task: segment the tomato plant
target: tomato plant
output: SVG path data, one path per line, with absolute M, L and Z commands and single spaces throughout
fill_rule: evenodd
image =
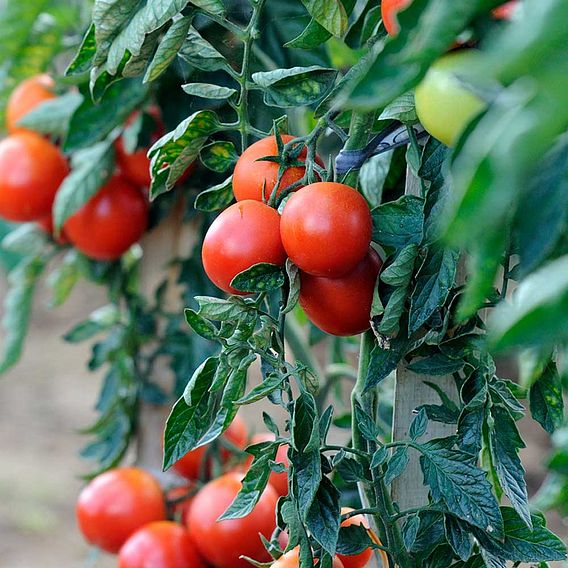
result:
M 350 1 L 196 0 L 150 3 L 94 0 L 91 12 L 49 0 L 36 10 L 11 0 L 0 14 L 1 45 L 0 109 L 17 108 L 16 132 L 0 143 L 0 215 L 19 224 L 2 224 L 2 265 L 10 266 L 0 372 L 13 367 L 21 355 L 35 289 L 45 273 L 54 306 L 62 304 L 81 278 L 105 288 L 109 302 L 76 324 L 64 337 L 68 342 L 94 341 L 88 369 L 104 373 L 96 420 L 82 454 L 94 461 L 94 478 L 81 495 L 79 518 L 87 541 L 114 552 L 130 535 L 147 559 L 183 540 L 180 526 L 165 525 L 173 540 L 158 538 L 149 522 L 182 519 L 205 562 L 220 568 L 246 565 L 243 556 L 280 565 L 362 568 L 371 557 L 385 567 L 456 568 L 550 563 L 567 559 L 565 548 L 534 507 L 566 509 L 564 398 L 567 384 L 568 204 L 567 5 L 565 0 L 527 0 L 514 5 L 497 0 Z M 531 503 L 523 462 L 520 419 L 528 414 L 555 440 L 549 478 Z M 151 505 L 132 508 L 134 487 L 122 484 L 117 497 L 88 498 L 104 479 L 120 478 L 126 456 L 137 463 L 137 477 L 148 479 L 142 468 L 167 470 L 152 485 Z M 108 501 L 125 504 L 123 520 L 112 521 Z M 243 414 L 261 435 L 249 438 L 238 422 Z M 502 352 L 519 357 L 518 371 L 503 367 Z M 22 138 L 46 149 L 30 153 Z

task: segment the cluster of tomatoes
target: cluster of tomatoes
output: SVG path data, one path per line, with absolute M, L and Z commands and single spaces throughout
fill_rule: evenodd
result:
M 288 493 L 287 472 L 272 472 L 267 487 L 252 512 L 242 519 L 217 521 L 235 498 L 241 487 L 241 480 L 252 459 L 241 462 L 225 448 L 218 455 L 226 473 L 202 485 L 199 480 L 210 477 L 212 466 L 210 459 L 211 448 L 202 447 L 187 454 L 173 466 L 175 471 L 187 483 L 164 492 L 157 480 L 149 473 L 137 467 L 124 467 L 111 470 L 96 477 L 81 491 L 76 509 L 79 526 L 86 540 L 93 545 L 112 554 L 118 554 L 118 567 L 123 568 L 203 568 L 210 566 L 217 568 L 245 568 L 250 565 L 242 556 L 261 562 L 272 562 L 272 558 L 265 548 L 260 535 L 270 540 L 276 529 L 276 509 L 278 499 Z M 244 448 L 248 440 L 248 431 L 238 415 L 224 435 L 227 442 L 239 449 Z M 344 568 L 363 568 L 373 552 L 369 549 L 357 555 L 339 557 L 337 563 L 343 563 Z M 278 568 L 294 568 L 298 566 L 297 549 L 283 555 L 274 565 Z M 273 434 L 265 433 L 252 436 L 249 443 L 254 444 L 274 440 Z M 288 465 L 286 446 L 281 446 L 276 457 L 277 462 Z M 346 520 L 343 525 L 366 523 L 360 515 Z M 284 550 L 287 545 L 287 536 L 281 532 L 278 543 Z
M 6 111 L 6 128 L 9 135 L 0 142 L 0 217 L 12 222 L 37 222 L 48 234 L 53 234 L 52 208 L 58 190 L 70 171 L 67 159 L 57 145 L 41 135 L 18 124 L 23 117 L 44 102 L 55 98 L 54 81 L 47 75 L 38 75 L 23 81 L 12 93 L 8 101 Z M 120 137 L 115 144 L 118 168 L 111 178 L 89 201 L 67 220 L 57 238 L 60 244 L 71 244 L 84 254 L 96 260 L 116 260 L 136 242 L 147 229 L 149 205 L 146 188 L 150 185 L 149 162 L 144 149 L 126 153 Z
M 300 270 L 300 303 L 309 318 L 317 327 L 333 335 L 346 336 L 358 334 L 369 328 L 371 307 L 375 285 L 382 264 L 380 258 L 371 246 L 372 220 L 368 204 L 358 191 L 346 185 L 330 182 L 319 182 L 299 187 L 285 203 L 282 214 L 265 203 L 278 180 L 279 164 L 273 161 L 259 159 L 278 155 L 276 137 L 267 137 L 251 145 L 237 161 L 233 177 L 233 190 L 237 202 L 221 213 L 210 227 L 203 242 L 202 257 L 205 270 L 209 277 L 220 289 L 233 294 L 243 294 L 230 285 L 235 276 L 260 262 L 283 266 L 288 257 Z M 302 179 L 306 168 L 296 164 L 286 170 L 277 189 L 277 193 Z M 299 163 L 306 161 L 306 149 L 298 157 Z M 282 136 L 283 142 L 290 142 L 294 137 Z

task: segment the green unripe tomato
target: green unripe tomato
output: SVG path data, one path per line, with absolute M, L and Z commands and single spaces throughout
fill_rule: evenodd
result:
M 475 53 L 470 51 L 463 51 L 445 55 L 432 65 L 425 77 L 416 89 L 415 96 L 416 112 L 421 123 L 430 134 L 448 146 L 452 147 L 469 122 L 486 107 L 485 103 L 475 94 L 464 87 L 458 77 L 466 72 L 468 65 L 475 57 Z

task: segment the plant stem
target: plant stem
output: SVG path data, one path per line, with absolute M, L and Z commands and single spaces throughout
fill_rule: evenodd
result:
M 375 121 L 375 112 L 365 113 L 361 113 L 353 112 L 349 130 L 349 138 L 344 146 L 344 150 L 358 150 L 364 148 L 367 143 Z M 359 173 L 358 170 L 352 170 L 345 175 L 342 182 L 351 186 L 356 186 Z
M 248 85 L 249 81 L 251 57 L 253 44 L 259 33 L 258 26 L 259 19 L 265 0 L 259 0 L 253 4 L 253 11 L 250 22 L 245 29 L 243 38 L 244 46 L 244 50 L 241 70 L 236 78 L 240 85 L 240 94 L 237 106 L 238 121 L 240 126 L 242 152 L 248 145 L 249 124 L 248 107 L 248 94 L 249 90 Z

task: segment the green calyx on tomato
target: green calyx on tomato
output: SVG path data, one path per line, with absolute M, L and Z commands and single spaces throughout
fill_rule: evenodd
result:
M 453 146 L 470 121 L 487 106 L 484 101 L 464 86 L 459 77 L 466 75 L 468 66 L 476 57 L 474 50 L 452 52 L 444 56 L 434 63 L 422 81 L 417 87 L 415 93 L 416 112 L 421 123 L 430 134 L 448 146 Z

